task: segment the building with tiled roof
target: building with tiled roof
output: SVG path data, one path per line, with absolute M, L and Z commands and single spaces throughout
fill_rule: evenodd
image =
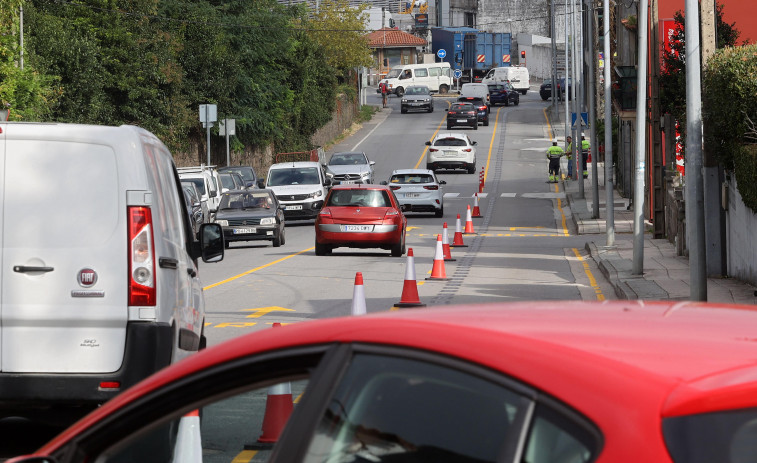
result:
M 391 68 L 399 65 L 410 64 L 415 64 L 419 62 L 419 54 L 423 53 L 428 45 L 428 42 L 424 39 L 400 30 L 393 28 L 382 28 L 366 35 L 369 41 L 369 47 L 373 49 L 375 68 L 371 70 L 371 74 L 375 76 L 374 80 L 384 76 Z

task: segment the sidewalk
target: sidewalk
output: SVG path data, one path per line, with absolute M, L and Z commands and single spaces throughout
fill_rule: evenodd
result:
M 690 270 L 688 257 L 676 255 L 675 246 L 666 239 L 654 239 L 650 233 L 645 232 L 644 241 L 642 275 L 632 274 L 634 256 L 633 245 L 634 207 L 628 208 L 629 200 L 619 196 L 616 191 L 613 197 L 614 207 L 615 246 L 606 247 L 606 192 L 604 178 L 604 164 L 597 162 L 599 218 L 592 218 L 593 204 L 592 165 L 588 165 L 589 177 L 584 180 L 584 197 L 580 198 L 578 181 L 564 179 L 562 182 L 570 210 L 570 220 L 579 234 L 597 234 L 596 239 L 587 243 L 586 248 L 601 271 L 614 288 L 618 299 L 671 300 L 690 300 Z M 749 304 L 757 304 L 757 287 L 734 278 L 707 278 L 707 297 L 709 302 Z M 560 146 L 564 146 L 564 126 L 556 123 L 552 127 Z M 651 226 L 647 223 L 644 227 L 645 231 Z

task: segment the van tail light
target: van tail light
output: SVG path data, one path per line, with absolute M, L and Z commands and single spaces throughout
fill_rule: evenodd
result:
M 129 252 L 129 306 L 156 306 L 155 257 L 152 218 L 150 208 L 142 206 L 130 206 L 128 210 Z
M 423 188 L 429 190 L 438 190 L 439 187 L 436 185 L 428 185 L 423 187 Z

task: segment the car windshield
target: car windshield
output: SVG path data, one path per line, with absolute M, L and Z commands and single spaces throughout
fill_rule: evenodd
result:
M 434 178 L 429 174 L 423 174 L 408 173 L 404 174 L 396 174 L 391 177 L 390 182 L 394 184 L 398 183 L 401 184 L 415 184 L 434 183 Z
M 204 195 L 206 194 L 205 183 L 203 179 L 201 178 L 190 178 L 188 179 L 182 179 L 186 181 L 193 183 L 195 186 L 200 195 Z
M 428 88 L 424 87 L 410 87 L 406 90 L 405 94 L 408 95 L 427 95 L 429 92 Z
M 490 91 L 500 91 L 504 89 L 504 86 L 499 84 L 494 84 L 496 85 L 490 85 L 489 88 Z
M 354 165 L 367 164 L 366 159 L 364 155 L 360 153 L 335 153 L 331 158 L 328 165 Z
M 391 202 L 388 193 L 383 190 L 354 189 L 340 189 L 336 190 L 332 190 L 326 206 L 341 206 L 364 207 L 391 207 Z
M 255 182 L 255 177 L 252 168 L 248 167 L 228 167 L 223 169 L 224 172 L 234 172 L 240 175 L 245 182 Z
M 454 111 L 473 111 L 474 109 L 473 105 L 471 104 L 453 104 L 451 108 L 450 109 Z
M 463 139 L 452 137 L 446 137 L 438 139 L 434 142 L 434 146 L 467 146 L 467 142 Z
M 401 73 L 402 73 L 402 69 L 393 69 L 391 70 L 390 70 L 386 77 L 388 79 L 394 78 L 398 78 Z
M 289 168 L 275 169 L 270 172 L 267 184 L 270 186 L 294 185 L 301 184 L 320 184 L 320 178 L 316 167 L 307 167 L 299 168 L 293 167 Z
M 219 208 L 223 210 L 236 209 L 270 209 L 273 205 L 273 200 L 268 192 L 235 192 L 233 193 L 225 193 L 222 196 Z
M 221 182 L 223 187 L 229 189 L 235 189 L 236 187 L 234 180 L 231 174 L 221 174 L 220 179 L 221 177 Z

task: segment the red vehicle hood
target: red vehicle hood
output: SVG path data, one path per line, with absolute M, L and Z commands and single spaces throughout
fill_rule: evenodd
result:
M 392 208 L 386 207 L 330 207 L 332 220 L 343 223 L 381 223 L 385 216 L 387 211 Z

